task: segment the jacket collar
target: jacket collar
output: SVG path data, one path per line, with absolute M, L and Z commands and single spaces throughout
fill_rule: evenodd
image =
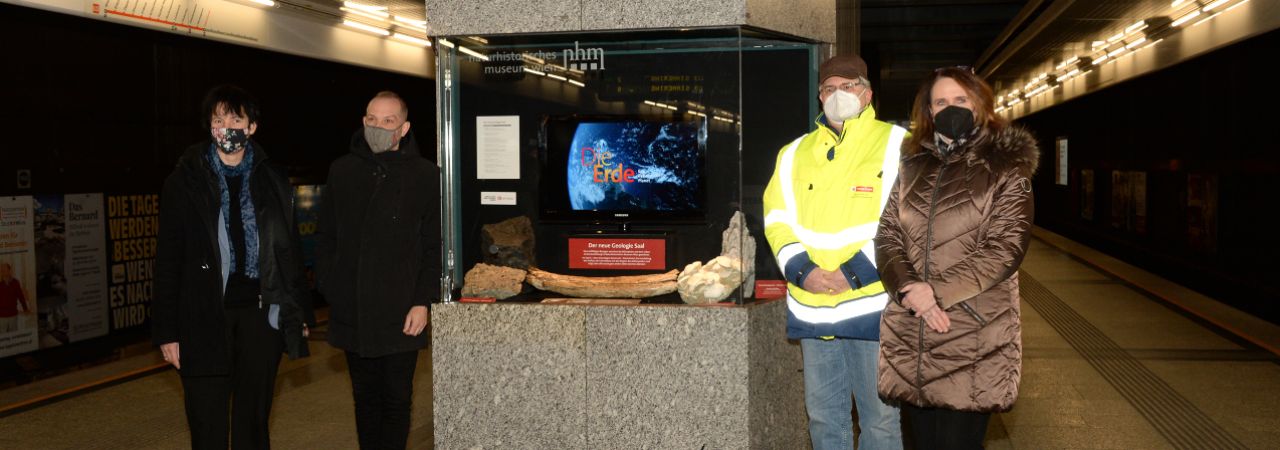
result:
M 859 135 L 869 127 L 873 126 L 877 123 L 875 110 L 873 106 L 868 105 L 859 116 L 846 120 L 841 133 L 837 134 L 825 116 L 825 113 L 820 113 L 815 122 L 819 129 L 823 130 L 839 142 L 842 142 L 844 137 L 848 135 Z

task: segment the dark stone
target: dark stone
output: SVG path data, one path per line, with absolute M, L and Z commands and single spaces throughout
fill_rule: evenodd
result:
M 527 269 L 536 262 L 534 232 L 530 219 L 525 216 L 519 216 L 498 223 L 484 225 L 482 229 L 481 244 L 481 252 L 483 256 L 483 262 L 488 264 L 523 269 Z

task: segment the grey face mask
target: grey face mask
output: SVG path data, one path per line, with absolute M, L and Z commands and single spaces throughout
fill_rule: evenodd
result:
M 364 128 L 364 136 L 370 148 L 374 154 L 379 154 L 390 150 L 399 141 L 398 130 L 390 130 L 374 126 L 366 126 Z

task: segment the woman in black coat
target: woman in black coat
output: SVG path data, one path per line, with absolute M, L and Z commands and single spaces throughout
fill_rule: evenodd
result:
M 300 244 L 292 206 L 292 192 L 283 173 L 267 164 L 267 153 L 249 137 L 256 131 L 259 111 L 254 99 L 241 89 L 223 85 L 208 92 L 202 110 L 212 137 L 186 149 L 162 190 L 154 298 L 152 308 L 153 343 L 161 347 L 164 357 L 181 375 L 193 448 L 227 449 L 229 430 L 232 448 L 269 448 L 268 421 L 280 353 L 287 351 L 292 359 L 308 355 L 306 323 L 313 323 L 310 301 L 300 257 Z

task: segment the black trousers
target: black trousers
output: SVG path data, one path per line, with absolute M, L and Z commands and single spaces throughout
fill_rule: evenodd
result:
M 227 449 L 229 442 L 232 449 L 270 449 L 268 422 L 272 402 L 275 381 L 283 347 L 283 339 L 279 331 L 271 328 L 268 321 L 266 308 L 260 309 L 254 306 L 226 309 L 224 313 L 226 318 L 226 338 L 231 351 L 230 374 L 221 376 L 182 376 L 186 413 L 191 434 L 193 449 Z
M 361 450 L 406 449 L 409 430 L 414 374 L 418 357 L 418 350 L 373 358 L 364 358 L 352 352 L 345 352 L 353 389 L 358 440 Z
M 923 450 L 960 450 L 983 449 L 983 442 L 990 417 L 989 413 L 966 412 L 939 408 L 922 408 L 903 403 L 901 409 L 905 418 L 904 425 L 916 449 Z

